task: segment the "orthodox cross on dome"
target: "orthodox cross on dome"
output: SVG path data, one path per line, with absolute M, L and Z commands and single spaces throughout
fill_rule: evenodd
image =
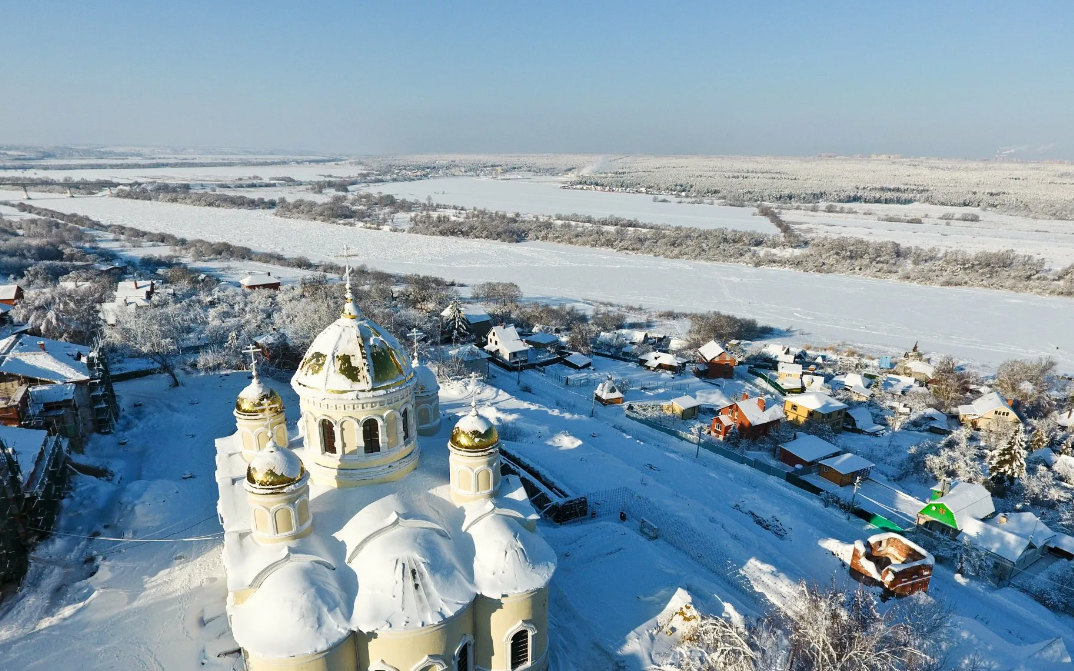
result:
M 255 379 L 258 379 L 257 362 L 256 356 L 261 350 L 256 346 L 252 344 L 242 350 L 242 351 L 250 356 L 251 362 L 250 369 Z
M 350 265 L 349 261 L 352 256 L 347 245 L 344 245 L 342 258 L 343 257 L 345 261 L 345 291 L 346 301 L 341 316 L 352 319 L 356 319 L 359 314 L 359 311 L 354 301 L 350 280 Z
M 479 376 L 477 372 L 471 372 L 470 376 L 471 384 L 471 415 L 477 415 L 477 387 Z
M 418 366 L 418 348 L 419 338 L 425 334 L 415 327 L 405 335 L 411 337 L 413 344 L 413 362 L 414 366 Z

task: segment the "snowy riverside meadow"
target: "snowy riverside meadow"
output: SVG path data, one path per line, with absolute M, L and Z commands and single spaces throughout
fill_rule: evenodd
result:
M 864 6 L 726 3 L 338 3 L 316 8 L 268 0 L 253 14 L 231 4 L 56 6 L 16 1 L 4 10 L 5 94 L 0 126 L 0 671 L 1008 671 L 1074 669 L 1074 126 L 1072 5 L 913 2 Z

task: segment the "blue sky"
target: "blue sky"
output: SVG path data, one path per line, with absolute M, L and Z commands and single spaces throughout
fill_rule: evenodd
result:
M 780 154 L 785 155 L 890 153 L 919 156 L 993 157 L 1003 149 L 1020 158 L 1074 158 L 1074 2 L 915 2 L 505 2 L 157 2 L 5 2 L 0 3 L 0 143 L 51 144 L 76 143 L 307 150 L 345 154 L 436 152 L 534 152 Z

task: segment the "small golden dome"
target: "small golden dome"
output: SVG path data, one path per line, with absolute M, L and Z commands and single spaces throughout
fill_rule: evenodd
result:
M 457 450 L 482 452 L 496 446 L 499 442 L 498 433 L 494 425 L 474 411 L 461 419 L 452 430 L 450 441 L 450 445 Z
M 284 411 L 284 405 L 281 397 L 277 391 L 262 384 L 259 378 L 255 376 L 254 380 L 239 394 L 235 404 L 235 411 L 241 413 L 268 416 L 277 414 Z
M 279 447 L 271 441 L 266 447 L 255 455 L 248 466 L 246 478 L 247 483 L 259 489 L 273 490 L 285 488 L 300 481 L 305 473 L 304 467 L 298 456 L 289 449 Z

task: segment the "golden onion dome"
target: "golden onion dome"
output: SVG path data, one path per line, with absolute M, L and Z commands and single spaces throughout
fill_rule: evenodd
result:
M 450 438 L 450 446 L 461 451 L 469 451 L 482 452 L 494 447 L 499 443 L 498 432 L 492 423 L 472 410 L 469 414 L 460 419 L 453 429 Z
M 235 404 L 235 411 L 239 413 L 268 416 L 284 412 L 283 400 L 277 391 L 263 384 L 255 373 L 253 381 L 240 392 Z
M 268 445 L 253 457 L 247 469 L 246 482 L 257 489 L 268 490 L 274 490 L 283 489 L 298 482 L 303 478 L 305 471 L 303 464 L 297 455 L 289 449 L 279 447 L 271 440 Z

